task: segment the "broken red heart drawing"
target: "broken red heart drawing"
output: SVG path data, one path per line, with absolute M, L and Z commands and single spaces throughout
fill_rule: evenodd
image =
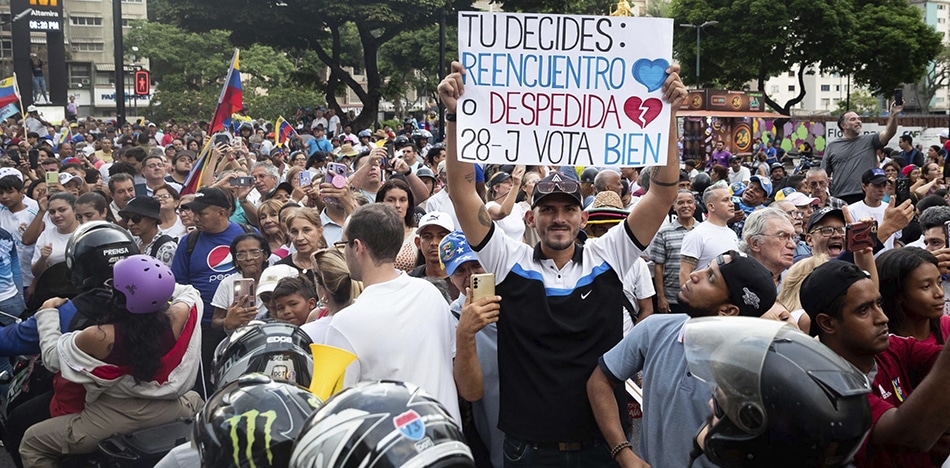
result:
M 642 128 L 644 128 L 648 125 L 659 115 L 662 108 L 662 102 L 656 98 L 649 98 L 643 101 L 640 97 L 632 96 L 625 101 L 623 108 L 627 117 Z

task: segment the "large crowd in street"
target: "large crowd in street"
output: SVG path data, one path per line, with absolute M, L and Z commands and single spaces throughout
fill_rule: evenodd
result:
M 665 165 L 621 168 L 469 164 L 457 156 L 456 107 L 464 92 L 462 67 L 457 64 L 439 86 L 445 128 L 432 112 L 405 119 L 402 128 L 357 129 L 331 109 L 300 110 L 287 133 L 245 109 L 232 117 L 234 129 L 209 135 L 204 122 L 119 122 L 79 115 L 54 125 L 31 105 L 23 118 L 0 122 L 0 355 L 0 370 L 21 377 L 4 384 L 3 444 L 18 466 L 51 467 L 97 452 L 100 441 L 186 420 L 191 441 L 173 448 L 156 466 L 626 466 L 940 466 L 950 455 L 950 357 L 942 351 L 950 330 L 949 140 L 925 150 L 897 131 L 898 103 L 881 133 L 864 133 L 859 115 L 848 111 L 836 122 L 844 136 L 828 144 L 816 166 L 793 173 L 773 141 L 757 142 L 753 155 L 732 155 L 723 141 L 712 142 L 704 159 L 682 158 L 675 111 Z M 673 65 L 662 88 L 664 103 L 677 110 L 688 95 Z M 11 363 L 33 355 L 27 372 Z M 900 152 L 885 146 L 899 137 Z M 39 367 L 52 376 L 42 385 Z

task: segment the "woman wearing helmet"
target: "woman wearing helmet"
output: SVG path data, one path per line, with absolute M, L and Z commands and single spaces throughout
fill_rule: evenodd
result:
M 62 333 L 59 312 L 55 309 L 66 301 L 58 298 L 48 300 L 36 315 L 43 361 L 50 370 L 60 371 L 62 379 L 83 385 L 86 395 L 82 411 L 46 420 L 29 428 L 20 444 L 20 452 L 25 466 L 56 466 L 64 454 L 88 453 L 96 450 L 98 442 L 116 433 L 125 433 L 192 416 L 202 403 L 196 392 L 189 391 L 195 382 L 200 358 L 200 333 L 198 325 L 202 303 L 195 297 L 195 306 L 185 313 L 167 306 L 177 287 L 170 269 L 155 258 L 145 255 L 134 255 L 116 262 L 108 313 L 98 324 L 79 331 Z

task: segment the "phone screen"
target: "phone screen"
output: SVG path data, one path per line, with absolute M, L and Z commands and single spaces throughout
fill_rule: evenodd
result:
M 46 182 L 48 185 L 52 185 L 59 184 L 59 172 L 57 171 L 49 171 L 51 172 L 46 172 Z

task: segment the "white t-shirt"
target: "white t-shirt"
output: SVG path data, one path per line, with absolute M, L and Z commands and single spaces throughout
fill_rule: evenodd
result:
M 27 208 L 13 214 L 8 208 L 0 206 L 0 227 L 7 231 L 12 235 L 16 242 L 18 258 L 20 262 L 22 279 L 24 288 L 30 285 L 34 279 L 31 269 L 32 260 L 34 253 L 35 245 L 25 245 L 22 241 L 23 234 L 38 212 L 38 206 L 36 202 L 30 198 L 24 197 L 23 202 Z
M 695 228 L 684 236 L 681 249 L 681 257 L 688 256 L 697 259 L 696 270 L 704 269 L 719 255 L 730 250 L 738 250 L 738 237 L 733 230 L 725 226 L 719 226 L 707 221 L 698 224 Z
M 333 316 L 326 316 L 317 320 L 303 324 L 300 328 L 309 335 L 313 343 L 318 344 L 326 344 L 328 331 L 329 331 Z
M 639 315 L 639 307 L 638 300 L 645 299 L 654 296 L 656 293 L 650 273 L 650 269 L 646 261 L 639 257 L 635 264 L 624 274 L 623 281 L 623 292 L 634 308 L 633 313 Z M 624 337 L 632 329 L 633 323 L 627 311 L 624 311 Z
M 730 166 L 729 170 L 729 174 L 728 176 L 730 184 L 733 184 L 737 182 L 743 182 L 747 181 L 751 179 L 751 174 L 748 168 L 741 166 L 738 172 L 734 172 Z
M 165 234 L 175 238 L 180 239 L 188 233 L 186 226 L 181 221 L 180 217 L 176 217 L 176 221 L 174 225 L 167 229 L 163 230 L 159 228 L 160 231 L 158 235 Z
M 36 243 L 32 258 L 32 263 L 38 262 L 41 256 L 42 247 L 48 244 L 52 244 L 52 252 L 47 262 L 48 267 L 65 261 L 65 249 L 72 232 L 65 234 L 60 233 L 54 226 L 53 228 L 44 230 L 40 235 Z
M 234 302 L 234 281 L 244 278 L 240 273 L 229 276 L 220 282 L 213 296 L 211 303 L 214 307 L 220 308 L 226 311 L 230 305 Z M 266 319 L 268 312 L 261 299 L 255 295 L 258 312 L 255 319 Z
M 339 137 L 341 131 L 340 124 L 341 122 L 339 116 L 333 115 L 328 121 L 328 131 L 334 133 L 332 134 Z
M 311 125 L 311 130 L 315 129 L 318 125 L 322 124 L 325 130 L 327 128 L 328 124 L 327 119 L 323 117 L 317 119 L 316 120 L 315 118 Z
M 518 241 L 522 241 L 526 227 L 524 220 L 525 211 L 519 204 L 515 203 L 509 215 L 502 219 L 494 222 L 500 228 L 510 237 Z M 501 206 L 497 202 L 489 201 L 485 207 L 489 209 L 494 206 Z
M 335 314 L 327 332 L 326 344 L 352 352 L 359 357 L 347 369 L 344 385 L 348 386 L 358 382 L 391 379 L 410 382 L 424 389 L 441 403 L 457 421 L 461 421 L 453 372 L 453 360 L 455 353 L 455 330 L 448 304 L 440 292 L 430 282 L 400 273 L 395 279 L 367 287 L 352 305 Z
M 871 217 L 876 220 L 879 226 L 883 222 L 885 209 L 888 208 L 886 204 L 882 203 L 877 207 L 869 207 L 863 200 L 847 206 L 848 209 L 855 221 L 864 218 Z M 894 248 L 894 243 L 895 239 L 899 238 L 900 230 L 896 233 L 891 235 L 883 244 L 885 246 L 885 250 Z
M 448 195 L 448 189 L 444 189 L 426 200 L 425 207 L 426 212 L 429 213 L 436 211 L 448 213 L 454 224 L 458 228 L 460 224 L 454 209 L 454 205 Z

